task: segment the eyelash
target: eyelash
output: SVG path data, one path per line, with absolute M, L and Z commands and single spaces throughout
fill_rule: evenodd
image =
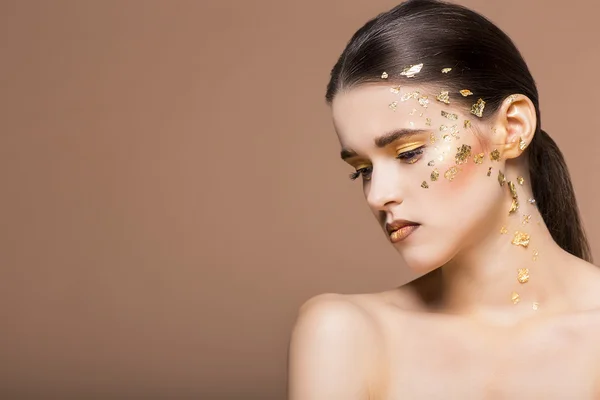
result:
M 417 157 L 423 154 L 424 146 L 408 151 L 399 154 L 396 158 L 407 163 L 412 164 L 416 163 L 418 161 Z M 350 174 L 350 179 L 355 180 L 362 175 L 364 179 L 369 179 L 370 175 L 369 175 L 372 171 L 372 167 L 366 167 L 356 170 L 354 173 Z

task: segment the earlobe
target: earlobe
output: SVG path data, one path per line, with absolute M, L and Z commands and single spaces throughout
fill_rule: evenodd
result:
M 497 122 L 497 139 L 499 143 L 503 144 L 503 152 L 502 157 L 505 159 L 515 158 L 521 155 L 533 138 L 536 129 L 537 119 L 535 107 L 531 100 L 527 97 L 523 95 L 510 95 L 503 103 L 498 111 Z

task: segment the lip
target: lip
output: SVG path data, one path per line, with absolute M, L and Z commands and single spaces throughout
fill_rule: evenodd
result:
M 387 223 L 385 226 L 386 232 L 387 232 L 392 243 L 397 243 L 404 240 L 417 229 L 420 225 L 411 221 L 401 220 L 396 220 L 391 223 Z

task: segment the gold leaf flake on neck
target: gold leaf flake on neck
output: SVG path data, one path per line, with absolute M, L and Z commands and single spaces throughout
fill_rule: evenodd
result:
M 527 248 L 529 244 L 530 240 L 530 235 L 523 232 L 517 231 L 516 231 L 513 238 L 512 243 L 513 245 L 520 246 Z
M 389 104 L 389 108 L 393 110 L 394 111 L 398 110 L 397 109 L 398 102 L 396 101 L 393 102 Z
M 453 70 L 451 69 L 453 68 L 443 68 L 441 71 L 441 72 L 446 74 L 447 73 Z
M 444 173 L 444 177 L 450 181 L 453 181 L 458 173 L 459 171 L 459 169 L 455 166 L 454 166 L 450 168 Z
M 512 292 L 511 299 L 514 305 L 518 304 L 520 301 L 520 297 L 518 293 L 514 292 Z
M 458 116 L 457 114 L 449 113 L 447 112 L 442 110 L 441 113 L 442 116 L 450 120 L 454 121 L 458 120 Z
M 415 99 L 416 99 L 420 96 L 420 92 L 419 91 L 415 91 L 413 92 L 409 92 L 404 94 L 401 98 L 401 100 L 402 102 L 407 101 L 414 98 Z
M 517 182 L 520 184 L 518 185 L 523 185 L 524 183 L 524 178 L 519 176 L 517 179 Z
M 464 123 L 464 128 L 469 128 L 471 127 L 471 123 L 470 120 L 465 120 Z
M 383 72 L 381 76 L 382 79 L 388 79 L 389 76 L 387 72 Z
M 431 177 L 431 181 L 437 181 L 440 175 L 438 170 L 436 169 L 434 169 L 431 174 L 430 179 Z
M 531 198 L 528 200 L 529 204 L 533 204 L 532 205 L 536 203 L 536 200 L 533 198 Z
M 401 87 L 399 86 L 394 87 L 390 88 L 390 91 L 395 94 L 399 94 L 400 92 Z
M 482 99 L 481 98 L 472 106 L 471 113 L 481 118 L 483 114 L 483 111 L 485 107 L 486 102 Z
M 499 161 L 500 159 L 500 152 L 496 149 L 490 153 L 490 159 L 493 161 Z
M 464 97 L 466 97 L 470 95 L 474 95 L 473 94 L 470 90 L 466 89 L 462 90 L 460 90 L 460 94 Z
M 503 186 L 506 181 L 505 176 L 501 171 L 498 171 L 498 181 L 501 187 Z
M 509 211 L 509 215 L 517 211 L 519 207 L 518 197 L 514 183 L 511 181 L 509 181 L 508 184 L 509 189 L 512 196 L 512 203 L 511 207 Z
M 522 224 L 524 225 L 530 222 L 532 216 L 530 215 L 523 215 L 523 219 Z
M 492 167 L 489 167 L 487 174 L 488 177 L 492 176 L 491 175 Z
M 522 269 L 518 269 L 517 280 L 521 283 L 523 284 L 528 282 L 530 277 L 529 273 L 529 269 L 525 268 L 520 268 Z
M 422 62 L 421 64 L 414 65 L 410 65 L 410 66 L 404 68 L 400 75 L 405 76 L 409 78 L 413 77 L 420 72 L 423 66 Z
M 508 232 L 507 228 L 504 226 L 503 226 L 500 231 L 501 234 L 507 234 Z
M 532 258 L 533 261 L 537 261 L 539 254 L 540 253 L 536 250 L 534 250 Z
M 483 163 L 484 157 L 484 153 L 480 153 L 475 155 L 474 156 L 474 163 L 479 165 Z
M 465 164 L 468 160 L 468 159 L 471 155 L 471 146 L 463 144 L 460 148 L 457 148 L 457 152 L 455 156 L 455 161 L 457 165 Z
M 442 91 L 436 98 L 437 100 L 446 104 L 450 104 L 449 91 Z

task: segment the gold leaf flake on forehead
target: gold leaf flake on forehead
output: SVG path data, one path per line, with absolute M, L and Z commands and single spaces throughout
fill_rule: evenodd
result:
M 441 71 L 441 72 L 446 74 L 447 73 L 453 70 L 451 69 L 453 68 L 443 68 Z
M 418 100 L 419 103 L 422 107 L 427 108 L 429 103 L 428 96 L 421 96 Z
M 414 128 L 415 125 L 414 122 L 410 121 L 412 122 L 409 122 L 410 127 L 413 128 Z
M 471 113 L 481 118 L 483 115 L 483 111 L 485 107 L 486 102 L 482 99 L 481 98 L 472 106 Z
M 426 122 L 424 123 L 428 126 L 431 126 L 431 120 L 430 118 L 426 118 Z
M 524 178 L 519 176 L 517 179 L 517 182 L 521 185 L 525 184 L 524 183 Z
M 470 120 L 465 120 L 464 123 L 464 128 L 469 128 L 471 127 L 471 123 Z
M 436 169 L 434 169 L 430 175 L 431 181 L 437 181 L 440 175 L 438 170 Z
M 381 76 L 382 79 L 388 79 L 389 76 L 387 72 L 383 72 Z
M 439 130 L 442 132 L 444 132 L 448 130 L 448 126 L 441 124 L 443 125 L 441 125 Z
M 530 215 L 523 215 L 523 219 L 522 224 L 524 225 L 530 222 L 532 216 Z
M 458 120 L 458 116 L 457 114 L 449 113 L 447 112 L 442 110 L 441 113 L 442 116 L 450 120 L 454 121 Z
M 468 160 L 468 159 L 471 155 L 471 146 L 463 144 L 460 148 L 457 148 L 457 152 L 455 156 L 455 161 L 457 165 L 465 164 Z
M 506 181 L 505 176 L 501 171 L 498 171 L 498 181 L 501 187 L 503 186 Z
M 409 78 L 413 77 L 420 72 L 423 66 L 422 62 L 421 64 L 414 65 L 410 65 L 410 66 L 404 68 L 400 75 L 405 76 Z
M 389 104 L 389 108 L 393 110 L 394 111 L 398 110 L 397 109 L 398 102 L 396 101 L 393 102 Z
M 411 116 L 415 114 L 417 110 L 416 109 L 412 109 L 412 111 L 408 114 Z
M 430 161 L 429 161 L 427 165 L 430 166 L 435 166 L 435 162 L 436 161 L 432 160 Z
M 474 156 L 474 163 L 479 165 L 483 163 L 484 157 L 484 153 L 480 153 L 475 155 Z
M 509 215 L 510 215 L 515 212 L 519 209 L 518 194 L 517 196 L 516 188 L 513 182 L 509 180 L 508 185 L 508 186 L 512 196 L 512 202 L 511 207 L 509 211 Z
M 492 176 L 491 175 L 492 167 L 489 167 L 487 174 L 488 177 Z
M 426 181 L 423 181 L 421 185 L 422 188 L 429 188 L 429 186 Z
M 474 95 L 473 94 L 470 90 L 466 89 L 462 90 L 460 90 L 460 94 L 464 97 L 466 97 L 470 95 Z
M 413 91 L 415 92 L 410 92 L 406 93 L 401 97 L 401 101 L 404 101 L 402 102 L 415 98 L 413 99 L 417 99 L 420 95 L 420 92 L 418 91 Z
M 520 246 L 527 248 L 529 244 L 530 240 L 530 235 L 519 231 L 516 231 L 514 235 L 512 242 L 513 245 Z
M 422 117 L 424 114 L 421 112 L 419 115 L 419 117 Z
M 514 305 L 518 304 L 520 301 L 520 297 L 518 293 L 514 292 L 512 292 L 511 299 Z
M 437 100 L 446 104 L 450 104 L 449 91 L 442 91 L 436 98 Z
M 435 143 L 437 139 L 434 133 L 432 131 L 430 134 L 430 142 L 431 144 Z
M 504 226 L 503 226 L 500 231 L 501 234 L 507 234 L 508 232 L 507 228 Z
M 500 159 L 500 152 L 496 149 L 490 153 L 490 159 L 493 161 L 499 161 Z
M 401 87 L 399 86 L 395 86 L 397 87 L 392 87 L 391 86 L 390 91 L 395 94 L 399 94 L 400 92 Z
M 518 269 L 517 280 L 521 283 L 523 284 L 528 282 L 530 277 L 529 270 L 530 269 L 524 268 L 520 268 L 522 269 Z
M 454 166 L 450 168 L 444 173 L 444 177 L 450 181 L 453 181 L 458 173 L 459 171 L 459 169 L 455 166 Z

